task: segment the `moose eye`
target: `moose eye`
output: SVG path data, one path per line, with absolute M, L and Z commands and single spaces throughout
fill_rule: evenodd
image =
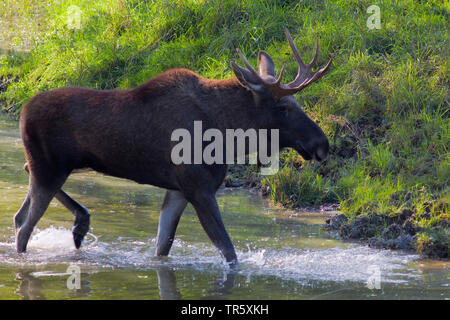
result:
M 279 112 L 283 115 L 281 116 L 287 117 L 289 112 L 287 107 L 285 106 L 279 106 L 278 109 L 279 107 Z

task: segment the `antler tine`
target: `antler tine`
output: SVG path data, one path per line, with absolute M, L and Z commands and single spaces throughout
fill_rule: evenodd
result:
M 317 37 L 316 42 L 316 47 L 315 54 L 313 58 L 309 64 L 309 66 L 313 66 L 316 62 L 319 54 L 319 41 Z
M 279 74 L 279 76 L 276 82 L 274 83 L 278 85 L 282 83 L 281 82 L 285 69 L 285 67 L 283 66 Z
M 308 81 L 307 85 L 308 85 L 313 82 L 316 81 L 322 77 L 331 65 L 331 64 L 333 60 L 334 55 L 332 55 L 326 66 L 320 69 L 316 72 L 315 72 L 313 77 Z
M 332 53 L 330 59 L 325 67 L 324 67 L 317 72 L 319 73 L 324 74 L 328 69 L 331 65 L 334 57 L 334 53 Z
M 311 68 L 311 63 L 307 66 L 303 61 L 297 48 L 296 47 L 294 42 L 288 30 L 284 25 L 283 28 L 285 32 L 286 37 L 290 45 L 291 49 L 298 64 L 298 71 L 296 76 L 294 80 L 286 85 L 289 86 L 287 87 L 293 88 L 297 87 L 303 83 L 308 77 L 308 75 L 312 75 L 309 73 L 312 73 Z M 317 60 L 314 56 L 313 61 Z M 316 51 L 316 55 L 318 53 L 317 49 Z M 318 41 L 317 44 L 318 46 Z
M 301 57 L 298 51 L 288 30 L 284 25 L 283 27 L 287 39 L 293 52 L 295 58 L 300 67 L 306 67 L 306 66 Z
M 286 85 L 288 87 L 299 91 L 308 85 L 317 80 L 327 71 L 331 64 L 333 59 L 333 55 L 330 60 L 325 67 L 315 72 L 312 71 L 312 67 L 316 62 L 318 58 L 320 50 L 319 47 L 319 41 L 317 37 L 316 42 L 316 48 L 314 57 L 308 65 L 305 65 L 300 57 L 300 55 L 286 27 L 284 27 L 286 35 L 299 66 L 297 75 L 294 80 Z
M 246 66 L 249 71 L 257 78 L 260 83 L 264 85 L 265 83 L 258 73 L 248 61 L 239 48 L 236 48 L 236 50 L 239 56 Z
M 318 72 L 313 73 L 313 76 L 309 79 L 304 80 L 299 86 L 291 88 L 293 89 L 297 89 L 295 90 L 299 91 L 305 87 L 318 80 L 322 77 L 331 65 L 334 55 L 333 53 L 329 61 L 326 66 L 317 71 Z

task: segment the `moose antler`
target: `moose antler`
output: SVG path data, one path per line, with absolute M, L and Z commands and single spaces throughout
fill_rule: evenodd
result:
M 282 84 L 281 82 L 284 71 L 284 67 L 282 68 L 277 80 L 273 81 L 263 79 L 247 60 L 239 48 L 236 49 L 240 57 L 248 69 L 264 87 L 271 91 L 275 99 L 278 100 L 284 96 L 292 95 L 300 91 L 312 83 L 320 79 L 330 66 L 333 59 L 333 54 L 326 66 L 315 72 L 311 70 L 316 61 L 319 53 L 319 44 L 317 39 L 316 44 L 316 51 L 313 58 L 309 64 L 304 63 L 299 53 L 287 28 L 283 27 L 288 41 L 293 52 L 295 58 L 299 66 L 297 75 L 293 81 L 287 84 Z

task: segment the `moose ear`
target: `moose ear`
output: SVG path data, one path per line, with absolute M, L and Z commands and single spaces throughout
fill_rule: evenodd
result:
M 231 61 L 230 64 L 233 71 L 242 86 L 243 86 L 249 90 L 254 91 L 260 93 L 264 91 L 265 89 L 263 86 L 253 74 L 248 70 L 239 66 L 235 63 Z
M 275 77 L 275 68 L 274 63 L 272 59 L 269 54 L 264 51 L 260 51 L 258 55 L 258 70 L 259 74 L 263 76 L 268 75 L 274 77 Z

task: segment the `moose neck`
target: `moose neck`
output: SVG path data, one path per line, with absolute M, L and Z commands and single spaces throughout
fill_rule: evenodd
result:
M 218 126 L 222 129 L 236 129 L 240 128 L 244 130 L 251 128 L 258 129 L 265 126 L 262 120 L 262 111 L 257 107 L 252 93 L 241 85 L 235 77 L 230 79 L 216 80 L 205 79 L 204 84 L 205 92 L 207 96 L 211 97 L 208 102 L 208 109 L 214 111 L 214 117 Z

